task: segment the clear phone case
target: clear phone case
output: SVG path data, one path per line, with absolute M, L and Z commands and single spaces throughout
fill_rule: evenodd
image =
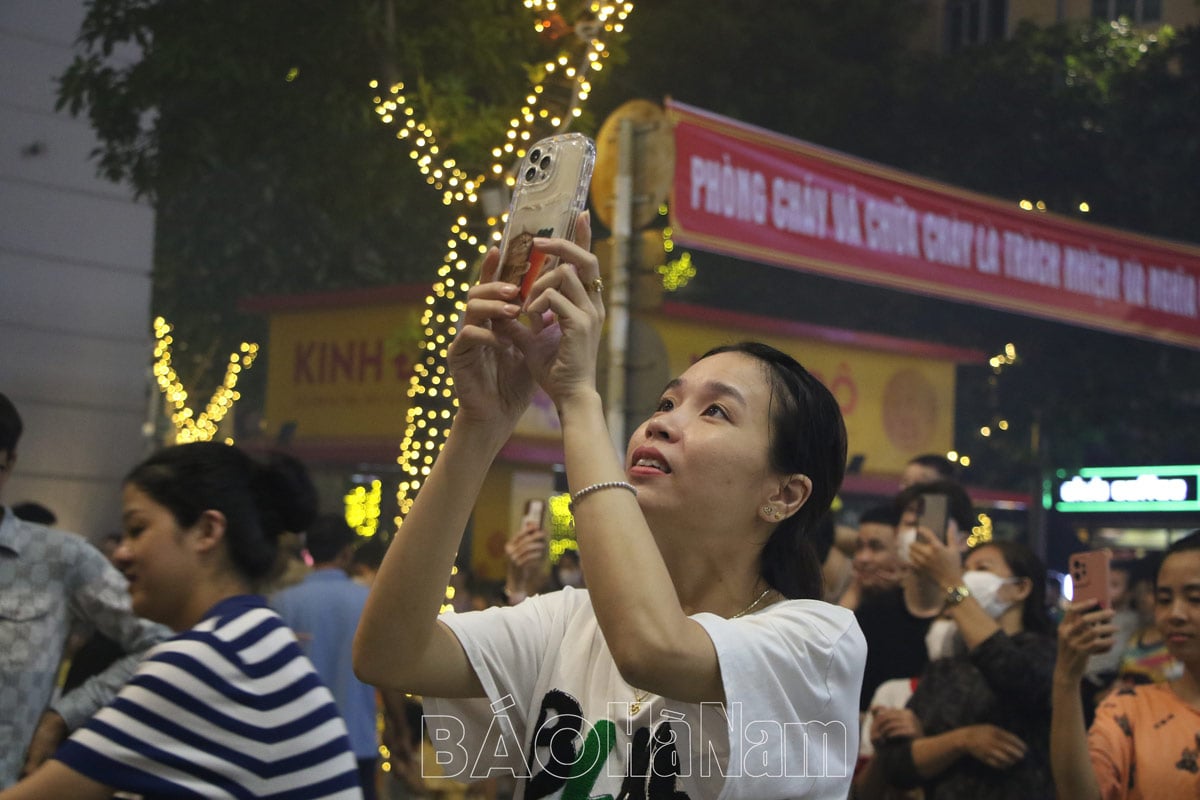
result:
M 594 141 L 581 133 L 568 133 L 545 138 L 530 146 L 522 162 L 510 206 L 508 219 L 500 246 L 500 280 L 520 285 L 524 297 L 535 279 L 545 270 L 553 267 L 555 259 L 532 251 L 533 237 L 571 238 L 576 220 L 585 205 L 596 153 Z

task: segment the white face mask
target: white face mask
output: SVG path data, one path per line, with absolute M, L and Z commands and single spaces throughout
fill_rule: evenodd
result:
M 998 598 L 998 593 L 1001 587 L 1007 584 L 1016 582 L 1015 578 L 1006 579 L 990 572 L 979 570 L 971 570 L 963 573 L 963 582 L 982 609 L 993 619 L 997 619 L 1012 606 L 1013 602 Z
M 582 574 L 581 570 L 575 569 L 561 569 L 558 573 L 559 582 L 564 586 L 571 586 L 577 588 L 581 587 L 582 583 Z

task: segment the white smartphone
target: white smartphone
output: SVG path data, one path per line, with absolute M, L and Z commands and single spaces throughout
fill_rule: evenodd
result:
M 535 529 L 535 530 L 544 528 L 545 522 L 545 501 L 540 499 L 531 499 L 525 502 L 524 514 L 521 523 L 521 530 Z
M 554 266 L 554 259 L 532 251 L 533 237 L 571 238 L 578 215 L 584 210 L 596 153 L 595 143 L 588 137 L 578 133 L 568 133 L 542 139 L 529 147 L 520 167 L 500 248 L 500 279 L 521 286 L 521 297 L 526 297 L 531 285 L 542 272 Z
M 930 529 L 939 539 L 943 544 L 947 544 L 948 512 L 948 496 L 938 493 L 922 495 L 922 507 L 919 518 L 919 525 Z

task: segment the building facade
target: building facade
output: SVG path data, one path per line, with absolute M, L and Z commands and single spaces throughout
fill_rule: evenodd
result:
M 26 425 L 17 468 L 5 491 L 5 502 L 38 501 L 56 513 L 61 527 L 94 536 L 119 527 L 119 480 L 145 452 L 143 425 L 147 417 L 150 351 L 150 296 L 154 214 L 149 205 L 135 200 L 129 190 L 99 178 L 90 153 L 98 144 L 88 121 L 55 110 L 57 78 L 68 67 L 84 13 L 84 0 L 6 0 L 0 7 L 0 166 L 0 386 L 17 406 Z

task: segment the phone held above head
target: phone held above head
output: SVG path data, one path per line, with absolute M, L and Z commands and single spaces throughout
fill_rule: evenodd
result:
M 1096 599 L 1098 608 L 1111 608 L 1109 576 L 1112 553 L 1106 549 L 1092 551 L 1079 552 L 1070 556 L 1068 562 L 1068 572 L 1071 582 L 1072 593 L 1070 599 L 1073 604 Z
M 571 239 L 577 217 L 584 210 L 596 154 L 595 143 L 589 138 L 577 132 L 545 138 L 530 146 L 520 166 L 500 247 L 500 280 L 521 286 L 521 297 L 526 297 L 533 283 L 542 272 L 555 266 L 553 259 L 533 250 L 534 237 Z
M 920 618 L 930 618 L 938 615 L 946 604 L 946 587 L 940 586 L 926 575 L 915 570 L 905 576 L 903 582 L 906 604 L 910 612 Z M 948 520 L 948 496 L 940 493 L 931 493 L 919 496 L 920 506 L 916 527 L 929 530 L 942 544 L 947 544 Z M 903 558 L 908 562 L 908 548 L 915 539 L 916 531 L 906 532 L 906 542 L 902 542 Z
M 534 530 L 539 530 L 545 527 L 545 514 L 546 504 L 544 500 L 540 499 L 531 499 L 526 501 L 523 516 L 520 524 L 519 531 Z

